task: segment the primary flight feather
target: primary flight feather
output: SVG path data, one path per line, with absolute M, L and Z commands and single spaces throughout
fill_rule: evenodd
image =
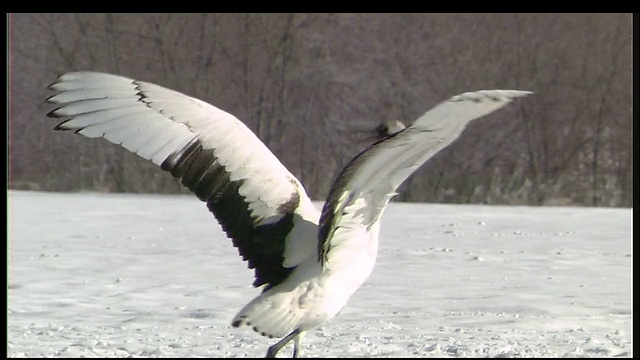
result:
M 337 177 L 321 212 L 316 209 L 302 185 L 252 132 L 234 116 L 198 99 L 150 83 L 98 72 L 72 72 L 60 76 L 49 88 L 56 93 L 46 100 L 59 106 L 47 116 L 64 119 L 54 129 L 72 131 L 90 138 L 103 138 L 155 163 L 178 179 L 206 204 L 255 275 L 254 286 L 262 288 L 262 293 L 241 309 L 231 322 L 233 326 L 247 325 L 263 335 L 282 339 L 268 349 L 267 356 L 274 357 L 283 346 L 294 339 L 294 357 L 299 354 L 300 341 L 305 332 L 333 318 L 371 273 L 376 259 L 381 215 L 400 184 L 421 165 L 460 136 L 467 124 L 531 92 L 512 90 L 484 90 L 457 95 L 426 112 L 411 125 L 378 141 L 353 158 Z

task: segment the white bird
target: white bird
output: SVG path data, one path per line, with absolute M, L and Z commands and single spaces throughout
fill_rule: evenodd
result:
M 250 268 L 255 270 L 254 287 L 262 287 L 262 293 L 242 308 L 232 320 L 233 327 L 248 325 L 264 336 L 282 339 L 268 349 L 267 357 L 274 357 L 283 346 L 294 339 L 293 357 L 297 357 L 304 333 L 332 319 L 345 305 L 350 297 L 370 275 L 376 261 L 381 215 L 400 184 L 421 165 L 456 139 L 471 121 L 499 109 L 514 99 L 531 93 L 514 90 L 485 90 L 460 94 L 439 104 L 417 119 L 412 125 L 373 144 L 352 159 L 336 178 L 321 213 L 317 210 L 301 184 L 253 133 L 234 116 L 198 99 L 149 83 L 115 75 L 93 72 L 72 72 L 60 76 L 49 88 L 57 92 L 46 100 L 60 106 L 49 113 L 49 117 L 66 118 L 54 128 L 73 131 L 90 138 L 103 138 L 153 162 L 177 178 L 207 205 Z

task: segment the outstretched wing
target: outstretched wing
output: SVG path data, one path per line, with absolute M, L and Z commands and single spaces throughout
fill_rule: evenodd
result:
M 319 213 L 314 207 L 301 184 L 245 125 L 232 115 L 198 99 L 149 83 L 109 74 L 90 72 L 74 72 L 61 75 L 49 88 L 57 92 L 46 101 L 61 105 L 47 116 L 67 119 L 55 126 L 55 130 L 70 130 L 90 138 L 102 137 L 156 164 L 173 175 L 205 202 L 250 268 L 256 269 L 254 286 L 275 286 L 286 277 L 304 254 L 293 253 L 287 242 L 306 240 L 291 237 L 301 232 L 310 232 L 311 247 L 298 244 L 296 249 L 314 249 Z M 287 259 L 287 267 L 282 265 Z
M 437 105 L 416 120 L 414 124 L 373 144 L 358 155 L 343 169 L 332 186 L 329 196 L 321 214 L 317 248 L 319 260 L 324 263 L 332 250 L 349 241 L 350 235 L 354 232 L 365 231 L 378 221 L 390 199 L 394 196 L 397 188 L 404 180 L 430 158 L 456 140 L 468 124 L 473 120 L 488 114 L 506 105 L 514 99 L 532 93 L 527 91 L 507 90 L 482 90 L 482 91 L 463 93 Z

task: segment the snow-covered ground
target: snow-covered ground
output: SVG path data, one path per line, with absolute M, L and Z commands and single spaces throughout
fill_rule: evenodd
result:
M 336 318 L 304 337 L 302 357 L 571 357 L 632 356 L 632 209 L 549 207 L 518 207 L 392 203 L 384 213 L 378 262 L 371 277 Z M 231 328 L 230 320 L 241 307 L 260 292 L 251 286 L 252 275 L 203 203 L 191 196 L 102 194 L 88 193 L 67 194 L 9 191 L 9 230 L 8 357 L 261 357 L 275 340 L 262 337 L 248 328 Z M 291 356 L 290 345 L 279 355 Z

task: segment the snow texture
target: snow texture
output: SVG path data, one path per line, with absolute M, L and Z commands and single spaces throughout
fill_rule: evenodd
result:
M 334 320 L 309 332 L 302 342 L 302 357 L 632 357 L 632 209 L 549 207 L 519 207 L 391 203 L 383 215 L 379 256 L 372 275 Z M 203 203 L 191 196 L 78 193 L 68 194 L 9 191 L 9 220 L 8 357 L 262 357 L 275 339 L 264 338 L 247 327 L 231 328 L 231 318 L 260 291 L 251 287 L 253 272 L 248 269 Z M 293 347 L 289 344 L 279 356 L 290 356 Z

